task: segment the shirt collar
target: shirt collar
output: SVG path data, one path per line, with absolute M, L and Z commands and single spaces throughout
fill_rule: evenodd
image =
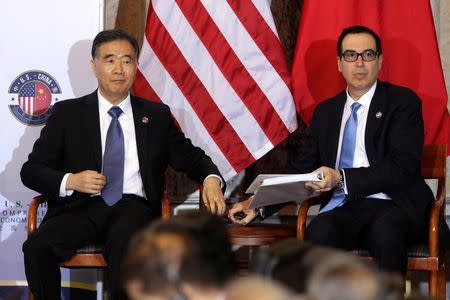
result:
M 129 118 L 132 118 L 132 113 L 130 95 L 129 93 L 126 98 L 116 105 L 111 104 L 108 100 L 102 96 L 99 90 L 97 90 L 98 101 L 99 105 L 99 111 L 100 115 L 107 115 L 109 110 L 114 106 L 117 106 L 121 108 L 123 112 L 123 116 L 124 115 Z
M 363 107 L 367 108 L 369 107 L 373 97 L 374 96 L 377 84 L 377 81 L 375 81 L 375 82 L 372 86 L 365 94 L 361 96 L 357 102 L 360 103 Z M 356 102 L 350 95 L 347 87 L 346 92 L 347 98 L 346 102 L 345 107 L 344 109 L 348 109 L 354 102 Z

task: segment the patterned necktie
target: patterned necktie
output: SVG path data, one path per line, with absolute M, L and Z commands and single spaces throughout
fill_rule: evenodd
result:
M 338 169 L 349 168 L 353 167 L 354 152 L 355 154 L 356 139 L 357 127 L 358 123 L 357 112 L 361 105 L 360 103 L 354 102 L 351 106 L 352 112 L 345 125 L 342 142 L 341 149 L 339 164 Z M 320 210 L 320 214 L 321 213 L 332 210 L 336 207 L 341 206 L 345 201 L 345 194 L 343 189 L 336 188 L 334 192 L 332 197 L 325 207 Z
M 101 194 L 104 200 L 110 207 L 122 198 L 123 188 L 124 162 L 124 140 L 122 128 L 118 119 L 122 111 L 119 107 L 113 106 L 108 112 L 112 119 L 107 132 L 104 155 L 103 158 L 103 174 L 106 178 L 106 184 L 102 190 Z

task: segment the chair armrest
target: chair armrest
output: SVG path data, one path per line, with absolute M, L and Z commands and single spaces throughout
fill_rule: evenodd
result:
M 320 204 L 323 198 L 321 194 L 319 196 L 311 198 L 306 199 L 301 203 L 298 214 L 297 221 L 297 239 L 300 240 L 304 240 L 304 235 L 306 227 L 307 215 L 307 213 L 310 207 L 316 205 Z
M 166 190 L 164 190 L 163 193 L 161 201 L 162 209 L 162 219 L 170 219 L 171 212 L 170 209 L 170 200 L 169 198 Z
M 37 214 L 39 205 L 45 202 L 46 202 L 46 198 L 42 195 L 38 195 L 33 198 L 30 203 L 29 206 L 27 217 L 27 233 L 29 237 L 36 229 L 37 227 Z
M 440 215 L 444 214 L 443 208 L 444 210 L 445 196 L 445 189 L 439 187 L 438 194 L 436 198 L 433 202 L 430 212 L 429 233 L 428 250 L 430 256 L 437 257 L 439 253 L 439 240 L 438 235 L 439 221 Z

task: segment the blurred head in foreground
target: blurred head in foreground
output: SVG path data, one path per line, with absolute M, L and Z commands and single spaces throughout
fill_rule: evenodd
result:
M 176 216 L 168 220 L 159 220 L 137 234 L 130 244 L 124 264 L 123 282 L 131 300 L 182 299 L 213 299 L 222 293 L 222 289 L 234 275 L 236 269 L 233 255 L 225 226 L 221 218 L 211 214 L 200 212 L 196 212 Z
M 402 284 L 400 277 L 382 272 L 372 264 L 348 252 L 327 247 L 314 245 L 294 239 L 288 239 L 259 250 L 252 264 L 252 270 L 265 277 L 273 279 L 279 282 L 300 294 L 306 295 L 308 299 L 325 300 L 363 300 L 398 299 L 403 295 Z
M 243 300 L 241 299 L 250 300 L 285 300 L 304 299 L 295 295 L 291 290 L 275 281 L 266 278 L 254 276 L 248 276 L 250 277 L 240 278 L 233 281 L 228 285 L 225 291 L 225 300 Z

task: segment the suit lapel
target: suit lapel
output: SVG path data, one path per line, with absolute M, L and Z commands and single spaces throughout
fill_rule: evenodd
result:
M 366 127 L 365 138 L 365 146 L 368 159 L 370 164 L 375 160 L 376 148 L 376 139 L 375 134 L 382 123 L 386 113 L 386 98 L 385 87 L 382 81 L 378 81 L 376 89 L 368 111 Z
M 97 167 L 97 171 L 101 172 L 102 160 L 101 138 L 100 127 L 99 115 L 98 104 L 97 90 L 86 97 L 86 102 L 87 106 L 86 113 L 82 115 L 85 119 L 81 120 L 85 127 L 85 131 L 89 140 L 89 145 L 92 145 L 94 158 Z
M 151 126 L 150 122 L 152 122 L 151 116 L 147 112 L 142 104 L 131 95 L 131 102 L 133 113 L 134 122 L 138 155 L 139 164 L 142 178 L 145 183 L 146 171 L 150 169 L 149 165 L 151 162 L 147 160 L 148 154 L 149 156 L 148 142 L 147 140 L 150 134 L 150 130 Z
M 329 118 L 330 124 L 331 126 L 329 132 L 329 141 L 330 143 L 328 147 L 330 155 L 328 158 L 329 165 L 333 167 L 336 165 L 336 160 L 339 144 L 339 139 L 341 123 L 344 111 L 344 107 L 346 102 L 346 91 L 336 96 L 336 104 L 331 112 L 331 116 Z

